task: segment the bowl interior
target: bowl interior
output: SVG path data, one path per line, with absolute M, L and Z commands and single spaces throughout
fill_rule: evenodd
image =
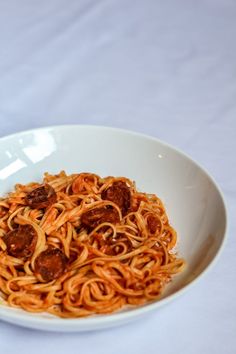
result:
M 218 252 L 223 241 L 226 224 L 226 218 L 223 200 L 216 186 L 210 177 L 195 163 L 189 158 L 167 145 L 154 139 L 138 134 L 110 128 L 86 126 L 66 126 L 62 127 L 52 127 L 30 131 L 10 136 L 0 140 L 1 157 L 0 162 L 0 192 L 1 196 L 12 189 L 15 183 L 25 183 L 35 180 L 40 180 L 44 172 L 57 173 L 62 169 L 69 173 L 87 171 L 96 173 L 102 176 L 112 175 L 117 176 L 125 176 L 136 181 L 137 187 L 141 191 L 157 194 L 164 202 L 171 223 L 177 231 L 179 239 L 178 248 L 179 255 L 185 259 L 188 265 L 185 271 L 170 284 L 163 295 L 165 297 L 174 293 L 195 279 L 207 268 Z

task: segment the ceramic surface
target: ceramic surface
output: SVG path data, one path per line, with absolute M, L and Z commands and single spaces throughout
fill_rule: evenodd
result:
M 179 239 L 177 248 L 180 256 L 186 259 L 187 265 L 186 270 L 180 275 L 176 276 L 166 289 L 161 300 L 133 309 L 128 309 L 109 315 L 102 315 L 79 319 L 61 319 L 45 314 L 31 314 L 19 309 L 14 309 L 0 305 L 0 319 L 27 327 L 47 330 L 62 331 L 85 331 L 110 327 L 121 324 L 142 316 L 161 307 L 188 289 L 206 272 L 218 257 L 225 239 L 226 229 L 226 210 L 222 195 L 213 179 L 194 161 L 178 150 L 156 139 L 140 134 L 113 128 L 93 126 L 55 126 L 18 133 L 0 139 L 0 196 L 10 191 L 16 183 L 27 183 L 41 178 L 44 172 L 57 173 L 62 169 L 68 173 L 81 172 L 94 172 L 102 176 L 112 175 L 117 176 L 125 176 L 135 181 L 139 190 L 156 194 L 163 200 L 171 223 L 177 231 Z

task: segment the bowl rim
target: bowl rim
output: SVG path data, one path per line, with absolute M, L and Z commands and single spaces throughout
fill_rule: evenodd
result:
M 151 302 L 143 306 L 134 308 L 130 311 L 122 312 L 122 311 L 104 315 L 97 315 L 89 317 L 75 318 L 66 319 L 55 317 L 48 318 L 36 316 L 23 310 L 19 309 L 19 313 L 14 312 L 15 308 L 12 308 L 0 302 L 0 314 L 3 320 L 23 326 L 28 328 L 43 329 L 54 331 L 87 331 L 97 329 L 100 323 L 102 323 L 101 329 L 106 327 L 115 322 L 119 323 L 128 321 L 152 311 L 170 302 L 186 292 L 191 287 L 195 285 L 200 280 L 214 267 L 221 255 L 225 246 L 228 234 L 228 216 L 225 198 L 223 193 L 219 185 L 209 172 L 200 164 L 194 159 L 180 149 L 153 136 L 135 131 L 121 128 L 117 128 L 113 126 L 85 124 L 60 124 L 58 125 L 49 125 L 20 131 L 0 137 L 0 144 L 10 139 L 15 138 L 39 131 L 58 130 L 62 131 L 65 129 L 96 129 L 102 131 L 110 131 L 133 136 L 155 142 L 179 154 L 197 167 L 208 178 L 215 188 L 218 193 L 222 203 L 225 222 L 222 240 L 218 249 L 214 257 L 202 272 L 195 278 L 175 292 L 162 299 Z M 47 327 L 52 324 L 52 329 Z

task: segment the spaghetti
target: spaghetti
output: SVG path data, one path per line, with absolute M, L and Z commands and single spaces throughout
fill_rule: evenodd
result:
M 179 259 L 173 250 L 177 240 L 176 231 L 170 226 L 165 209 L 161 201 L 156 195 L 138 192 L 135 183 L 124 177 L 110 177 L 102 178 L 92 173 L 84 173 L 68 175 L 63 171 L 56 175 L 45 173 L 43 183 L 30 183 L 26 185 L 16 184 L 15 190 L 0 200 L 0 289 L 2 298 L 9 306 L 18 307 L 31 312 L 47 312 L 65 318 L 81 317 L 96 314 L 110 313 L 128 305 L 140 305 L 160 297 L 165 286 L 172 278 L 174 274 L 181 272 L 185 264 L 184 259 Z

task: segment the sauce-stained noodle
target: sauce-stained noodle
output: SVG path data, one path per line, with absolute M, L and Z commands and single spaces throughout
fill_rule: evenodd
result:
M 48 312 L 58 316 L 67 318 L 88 316 L 94 314 L 110 313 L 119 309 L 125 305 L 139 305 L 159 297 L 165 286 L 171 279 L 173 275 L 180 272 L 185 264 L 184 260 L 178 258 L 173 250 L 177 240 L 176 231 L 170 226 L 165 209 L 161 201 L 156 195 L 138 192 L 134 183 L 125 177 L 110 177 L 103 178 L 91 173 L 84 173 L 68 175 L 63 171 L 56 175 L 45 174 L 42 184 L 36 183 L 15 186 L 15 190 L 0 200 L 0 288 L 2 300 L 12 307 L 19 307 L 31 312 Z

